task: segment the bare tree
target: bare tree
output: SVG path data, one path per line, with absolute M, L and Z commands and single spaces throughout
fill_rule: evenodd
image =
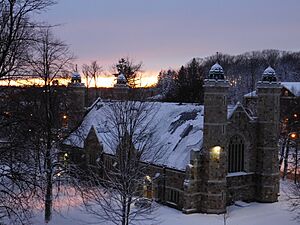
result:
M 103 71 L 101 66 L 99 65 L 97 61 L 92 61 L 90 65 L 86 64 L 85 63 L 82 67 L 82 71 L 85 77 L 86 83 L 86 89 L 87 87 L 86 96 L 86 102 L 88 102 L 89 98 L 89 89 L 90 81 L 93 80 L 94 80 L 95 89 L 96 93 L 96 97 L 98 97 L 99 96 L 98 91 L 98 79 L 102 72 Z
M 288 199 L 289 209 L 290 211 L 295 212 L 296 215 L 295 215 L 294 219 L 297 219 L 295 220 L 300 221 L 300 184 L 299 182 L 295 184 L 296 183 L 288 182 L 287 185 L 286 189 L 284 191 L 286 195 L 287 201 Z
M 11 75 L 20 72 L 24 65 L 25 60 L 30 44 L 32 41 L 32 36 L 35 32 L 34 29 L 39 25 L 31 20 L 31 18 L 34 13 L 38 13 L 43 10 L 55 3 L 53 0 L 1 0 L 0 3 L 0 78 L 6 78 Z
M 9 220 L 13 224 L 23 224 L 27 222 L 31 214 L 31 208 L 29 203 L 36 190 L 37 184 L 35 178 L 36 170 L 34 163 L 32 152 L 27 148 L 30 141 L 28 136 L 27 140 L 20 137 L 27 133 L 29 137 L 29 124 L 26 124 L 24 120 L 20 119 L 17 124 L 15 119 L 13 124 L 10 118 L 3 118 L 1 115 L 1 122 L 4 122 L 10 126 L 2 126 L 1 133 L 5 132 L 7 134 L 4 138 L 0 138 L 0 152 L 1 156 L 0 163 L 0 222 Z
M 44 80 L 43 92 L 41 96 L 40 103 L 41 107 L 40 126 L 42 129 L 40 135 L 43 141 L 40 145 L 40 147 L 43 153 L 42 156 L 41 163 L 43 163 L 45 174 L 44 180 L 45 202 L 45 221 L 47 222 L 51 220 L 53 188 L 54 175 L 57 171 L 57 167 L 61 165 L 56 163 L 57 156 L 56 149 L 57 141 L 60 141 L 60 131 L 54 126 L 55 122 L 58 118 L 54 116 L 53 112 L 56 106 L 53 102 L 56 92 L 55 88 L 52 88 L 51 83 L 54 79 L 62 75 L 71 64 L 74 57 L 70 52 L 67 45 L 54 37 L 49 27 L 40 31 L 35 43 L 32 47 L 30 57 L 28 61 L 31 68 L 32 73 Z
M 98 79 L 102 71 L 102 67 L 99 65 L 97 61 L 92 61 L 90 65 L 86 64 L 85 63 L 82 67 L 82 71 L 86 78 L 88 83 L 89 78 L 90 79 L 93 79 L 95 84 L 95 88 L 97 88 L 97 85 Z
M 155 139 L 155 125 L 153 121 L 157 108 L 154 103 L 135 101 L 119 101 L 121 102 L 105 103 L 99 112 L 107 122 L 104 126 L 105 133 L 102 140 L 102 145 L 96 149 L 95 145 L 90 149 L 86 149 L 88 153 L 86 156 L 87 167 L 83 168 L 79 180 L 79 185 L 87 211 L 97 217 L 99 221 L 103 221 L 125 225 L 138 223 L 146 220 L 153 219 L 153 215 L 149 212 L 154 209 L 155 204 L 149 200 L 142 198 L 143 194 L 143 189 L 150 180 L 149 174 L 151 174 L 150 165 L 156 162 L 163 154 L 162 147 L 158 145 Z M 145 205 L 140 207 L 133 207 L 134 204 L 139 205 L 139 203 Z M 86 128 L 81 127 L 78 134 Z
M 9 220 L 10 223 L 16 223 L 25 224 L 30 214 L 30 207 L 29 203 L 31 198 L 35 192 L 37 186 L 35 160 L 33 153 L 33 149 L 30 123 L 28 123 L 28 116 L 32 115 L 28 110 L 32 105 L 26 103 L 22 100 L 14 97 L 24 94 L 21 89 L 9 89 L 3 88 L 1 91 L 0 116 L 0 182 L 0 221 L 5 221 Z M 33 15 L 39 13 L 56 2 L 50 0 L 0 0 L 0 79 L 11 79 L 13 75 L 17 77 L 26 75 L 25 71 L 27 63 L 29 49 L 35 38 L 35 29 L 41 25 L 32 19 Z

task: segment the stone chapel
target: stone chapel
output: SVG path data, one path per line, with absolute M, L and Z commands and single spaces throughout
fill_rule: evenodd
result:
M 229 83 L 225 78 L 223 68 L 217 63 L 212 66 L 207 78 L 204 83 L 204 104 L 181 104 L 160 102 L 156 104 L 157 112 L 153 119 L 153 123 L 157 122 L 157 142 L 165 145 L 165 153 L 161 160 L 152 166 L 147 176 L 149 180 L 147 189 L 152 192 L 146 196 L 148 197 L 181 210 L 185 213 L 226 213 L 226 206 L 236 201 L 255 201 L 268 203 L 277 202 L 279 190 L 278 145 L 280 102 L 280 94 L 281 86 L 273 69 L 269 66 L 262 74 L 261 79 L 257 84 L 257 102 L 255 115 L 240 103 L 233 105 L 228 105 L 227 94 L 230 87 Z M 83 159 L 82 155 L 97 154 L 101 150 L 104 154 L 101 160 L 113 163 L 113 155 L 102 139 L 107 137 L 106 119 L 102 109 L 108 104 L 115 104 L 111 101 L 105 101 L 98 99 L 89 109 L 78 129 L 84 130 L 81 140 L 77 140 L 75 135 L 71 135 L 65 140 L 64 145 L 71 155 L 79 155 L 79 159 Z

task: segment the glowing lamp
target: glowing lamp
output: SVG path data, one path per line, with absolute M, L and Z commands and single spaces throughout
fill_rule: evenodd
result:
M 68 153 L 65 153 L 63 157 L 65 162 L 66 161 L 67 161 L 69 156 Z
M 67 119 L 67 115 L 63 115 L 63 119 Z
M 151 177 L 147 175 L 146 177 L 145 175 L 145 180 L 149 181 L 150 183 L 151 181 Z
M 220 159 L 220 155 L 222 148 L 219 146 L 215 146 L 210 149 L 210 153 L 212 158 L 213 159 L 218 161 Z
M 289 135 L 292 140 L 294 140 L 298 138 L 298 134 L 295 132 L 291 132 L 293 133 L 289 133 L 291 134 Z

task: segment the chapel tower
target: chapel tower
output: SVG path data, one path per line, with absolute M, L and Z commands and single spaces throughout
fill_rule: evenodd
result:
M 208 213 L 224 213 L 226 210 L 226 186 L 227 164 L 226 141 L 227 113 L 227 95 L 229 84 L 227 80 L 225 80 L 223 68 L 217 63 L 212 66 L 209 72 L 209 78 L 204 81 L 204 115 L 203 148 L 201 154 L 201 162 L 200 173 L 202 177 L 201 187 L 199 191 L 203 193 L 201 199 L 201 204 L 200 211 Z
M 274 70 L 270 66 L 263 72 L 261 81 L 258 82 L 257 87 L 257 94 L 258 98 L 257 107 L 257 113 L 259 125 L 257 153 L 258 154 L 257 161 L 257 170 L 256 172 L 258 177 L 257 190 L 257 200 L 261 202 L 273 202 L 277 201 L 279 189 L 279 179 L 278 156 L 278 146 L 279 124 L 280 102 L 280 93 L 281 87 Z

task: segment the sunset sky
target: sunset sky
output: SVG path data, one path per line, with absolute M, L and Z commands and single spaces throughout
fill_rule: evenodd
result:
M 71 50 L 77 57 L 77 62 L 80 68 L 81 64 L 94 60 L 98 60 L 105 70 L 109 71 L 112 64 L 116 62 L 119 58 L 128 56 L 138 62 L 143 61 L 145 76 L 156 76 L 160 69 L 177 68 L 194 57 L 204 57 L 219 52 L 231 54 L 237 54 L 252 50 L 273 49 L 296 51 L 300 49 L 300 0 L 186 0 L 58 0 L 58 4 L 42 15 L 42 19 L 51 24 L 61 24 L 61 26 L 55 29 L 56 35 L 70 45 Z

